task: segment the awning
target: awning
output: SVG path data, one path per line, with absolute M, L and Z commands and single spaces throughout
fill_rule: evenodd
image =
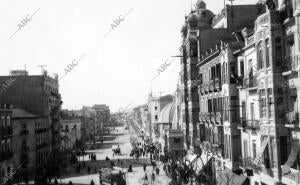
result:
M 217 179 L 217 185 L 243 185 L 243 184 L 247 178 L 246 176 L 242 175 L 238 175 L 232 172 L 230 169 L 226 168 L 223 173 L 218 176 Z
M 293 142 L 291 147 L 291 151 L 288 158 L 286 162 L 282 167 L 282 171 L 283 175 L 290 173 L 290 169 L 293 165 L 295 161 L 296 160 L 299 153 L 300 147 L 300 145 L 298 141 L 294 142 Z
M 262 155 L 265 150 L 270 138 L 271 137 L 267 137 L 267 139 L 265 139 L 262 143 L 260 150 L 256 157 L 254 161 L 254 164 L 258 165 L 259 161 L 260 162 Z

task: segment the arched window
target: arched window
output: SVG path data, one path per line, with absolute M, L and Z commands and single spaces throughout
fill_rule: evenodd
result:
M 269 39 L 267 39 L 265 40 L 265 44 L 266 58 L 266 66 L 267 68 L 270 67 L 270 59 L 269 61 L 270 55 L 270 44 Z
M 281 65 L 282 61 L 281 62 L 282 58 L 282 50 L 281 43 L 281 39 L 280 37 L 276 37 L 275 40 L 275 53 L 276 65 L 279 66 Z
M 223 63 L 222 66 L 222 84 L 225 83 L 225 63 Z
M 10 116 L 7 116 L 7 126 L 10 127 L 11 125 Z
M 1 126 L 4 127 L 5 127 L 5 117 L 3 115 L 1 118 Z
M 257 47 L 257 51 L 258 63 L 258 69 L 262 69 L 264 67 L 263 64 L 263 53 L 262 46 L 262 42 L 259 42 Z

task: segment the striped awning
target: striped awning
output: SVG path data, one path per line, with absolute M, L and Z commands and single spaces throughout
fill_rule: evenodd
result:
M 300 147 L 300 145 L 298 141 L 294 141 L 296 142 L 293 142 L 291 147 L 291 151 L 288 158 L 286 162 L 282 167 L 282 171 L 283 175 L 290 173 L 290 169 L 293 165 L 296 160 L 299 153 Z
M 261 160 L 263 153 L 264 152 L 269 141 L 270 137 L 266 137 L 268 138 L 264 139 L 264 141 L 262 142 L 260 150 L 255 159 L 254 162 L 255 165 L 259 165 L 258 164 Z

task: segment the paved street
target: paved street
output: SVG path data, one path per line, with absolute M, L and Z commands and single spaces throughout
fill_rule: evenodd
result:
M 95 154 L 97 161 L 91 161 L 88 155 L 84 156 L 84 162 L 85 160 L 86 166 L 91 166 L 91 174 L 87 174 L 86 170 L 79 174 L 75 174 L 75 172 L 70 169 L 66 171 L 66 175 L 63 175 L 64 178 L 62 180 L 63 183 L 67 183 L 71 181 L 75 184 L 90 184 L 91 180 L 93 180 L 95 184 L 99 184 L 99 176 L 94 169 L 98 169 L 99 167 L 103 168 L 101 169 L 109 167 L 109 162 L 105 161 L 106 156 L 115 161 L 119 167 L 122 167 L 124 171 L 127 171 L 130 164 L 132 164 L 133 168 L 133 172 L 127 174 L 127 184 L 136 185 L 143 184 L 144 180 L 142 180 L 145 174 L 142 165 L 147 163 L 147 172 L 149 179 L 152 172 L 152 166 L 150 166 L 149 157 L 140 158 L 138 162 L 129 155 L 132 148 L 130 141 L 130 136 L 137 137 L 132 128 L 126 131 L 125 127 L 116 127 L 116 131 L 110 134 L 109 136 L 105 136 L 104 141 L 100 148 L 101 149 L 89 150 L 86 152 L 91 152 Z M 161 164 L 159 164 L 160 174 L 155 176 L 155 180 L 154 183 L 148 182 L 150 184 L 157 184 L 161 185 L 168 184 L 169 180 L 163 171 Z M 115 144 L 120 146 L 122 155 L 113 157 L 112 148 Z M 118 159 L 123 162 L 117 163 L 117 161 Z M 82 161 L 83 157 L 80 157 L 80 161 Z

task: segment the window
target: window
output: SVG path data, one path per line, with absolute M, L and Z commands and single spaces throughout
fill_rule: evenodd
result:
M 266 39 L 265 43 L 266 55 L 266 67 L 270 67 L 270 60 L 269 62 L 270 55 L 269 57 L 270 53 L 270 44 L 269 39 Z
M 268 115 L 271 119 L 272 118 L 274 114 L 273 101 L 273 95 L 272 88 L 268 88 L 267 91 L 268 89 Z
M 155 106 L 155 111 L 157 111 L 157 106 Z
M 209 99 L 208 102 L 208 112 L 212 112 L 212 99 Z
M 253 121 L 255 117 L 254 114 L 254 103 L 252 103 L 254 102 L 250 103 L 250 115 L 251 121 Z
M 211 80 L 214 80 L 215 78 L 215 66 L 211 67 Z
M 281 43 L 281 39 L 280 37 L 276 37 L 275 40 L 275 54 L 276 64 L 277 66 L 281 66 L 282 55 L 282 51 L 281 46 L 282 48 Z
M 258 54 L 257 52 L 258 62 L 258 69 L 262 69 L 264 67 L 263 60 L 263 53 L 262 46 L 262 42 L 259 42 L 257 49 Z
M 220 78 L 221 72 L 221 66 L 222 65 L 218 64 L 216 66 L 216 78 Z
M 240 66 L 239 64 L 240 70 L 240 76 L 244 76 L 244 60 L 240 60 Z
M 5 127 L 5 117 L 3 115 L 1 118 L 1 123 L 2 127 Z
M 178 143 L 176 144 L 180 143 L 180 138 L 174 138 L 174 143 Z
M 197 51 L 197 43 L 191 43 L 190 46 L 190 56 L 193 57 L 197 57 L 198 56 Z
M 243 144 L 244 142 L 244 157 L 246 160 L 249 156 L 248 155 L 248 141 L 246 140 L 244 140 Z
M 155 116 L 155 121 L 159 120 L 158 119 L 158 116 L 156 114 Z
M 222 79 L 222 84 L 225 83 L 225 63 L 223 63 L 222 68 L 222 75 L 221 73 Z
M 259 92 L 260 101 L 259 99 L 260 105 L 260 116 L 261 118 L 265 118 L 266 116 L 266 104 L 267 106 L 266 98 L 266 94 L 265 89 L 261 89 Z
M 201 86 L 203 82 L 202 81 L 202 73 L 199 74 L 199 80 Z
M 256 140 L 253 140 L 252 143 L 253 159 L 256 158 L 257 154 L 256 147 Z
M 242 106 L 241 104 L 242 112 L 242 118 L 245 119 L 246 119 L 246 105 L 245 101 L 242 101 Z
M 10 127 L 11 126 L 10 117 L 11 116 L 7 116 L 7 126 Z

